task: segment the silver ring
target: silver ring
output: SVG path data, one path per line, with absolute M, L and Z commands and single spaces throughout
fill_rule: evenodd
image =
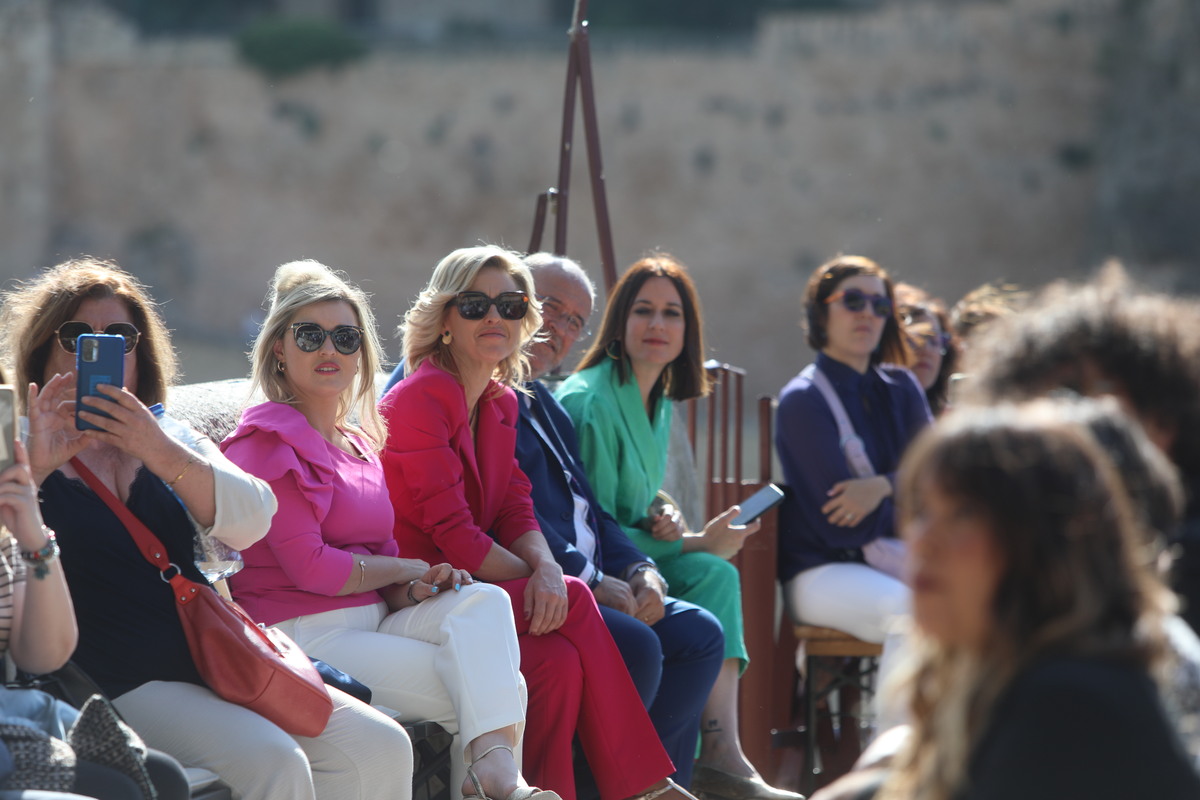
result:
M 853 521 L 855 517 L 856 516 L 852 513 L 847 512 L 844 517 L 849 521 Z

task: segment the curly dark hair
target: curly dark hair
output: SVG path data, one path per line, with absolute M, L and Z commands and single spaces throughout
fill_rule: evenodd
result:
M 967 402 L 985 403 L 1034 397 L 1060 387 L 1084 394 L 1114 394 L 1126 398 L 1141 421 L 1169 433 L 1173 439 L 1167 454 L 1186 477 L 1200 476 L 1200 303 L 1136 290 L 1122 268 L 1110 264 L 1091 282 L 1080 286 L 1060 283 L 1047 288 L 1029 309 L 998 321 L 967 351 L 967 371 L 972 374 L 961 397 Z

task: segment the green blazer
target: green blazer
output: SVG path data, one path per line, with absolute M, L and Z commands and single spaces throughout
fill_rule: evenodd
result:
M 639 549 L 660 563 L 677 558 L 682 552 L 682 542 L 661 542 L 639 527 L 638 523 L 647 516 L 652 502 L 665 477 L 673 404 L 664 398 L 657 405 L 653 420 L 645 413 L 637 380 L 631 376 L 627 383 L 621 385 L 613 361 L 607 361 L 568 377 L 557 390 L 556 396 L 572 418 L 576 429 L 581 456 L 594 492 L 601 506 L 612 514 Z
M 739 660 L 742 670 L 749 661 L 744 639 L 739 574 L 729 561 L 706 552 L 683 552 L 683 541 L 661 542 L 637 525 L 646 515 L 665 477 L 673 404 L 665 398 L 658 403 L 652 420 L 645 412 L 636 378 L 620 384 L 613 361 L 607 361 L 568 377 L 556 395 L 575 423 L 581 457 L 598 502 L 615 518 L 638 548 L 655 560 L 671 587 L 671 594 L 701 606 L 717 616 L 725 635 L 725 657 Z

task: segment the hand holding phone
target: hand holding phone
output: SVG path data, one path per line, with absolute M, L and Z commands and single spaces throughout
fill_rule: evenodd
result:
M 734 525 L 744 525 L 749 524 L 780 503 L 785 498 L 782 490 L 774 484 L 768 484 L 748 498 L 740 503 L 740 512 L 729 524 Z
M 120 387 L 124 385 L 124 367 L 125 341 L 123 336 L 103 334 L 83 334 L 78 338 L 76 350 L 76 370 L 77 376 L 75 425 L 78 430 L 101 429 L 96 425 L 79 417 L 80 410 L 107 416 L 111 416 L 99 409 L 85 404 L 83 398 L 98 395 L 97 386 L 104 384 Z

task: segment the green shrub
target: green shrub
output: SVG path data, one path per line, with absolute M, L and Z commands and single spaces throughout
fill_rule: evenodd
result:
M 270 78 L 282 78 L 295 75 L 314 68 L 337 68 L 363 57 L 367 52 L 367 47 L 361 40 L 339 25 L 321 20 L 293 19 L 267 19 L 244 28 L 236 37 L 235 43 L 240 57 L 249 65 Z

